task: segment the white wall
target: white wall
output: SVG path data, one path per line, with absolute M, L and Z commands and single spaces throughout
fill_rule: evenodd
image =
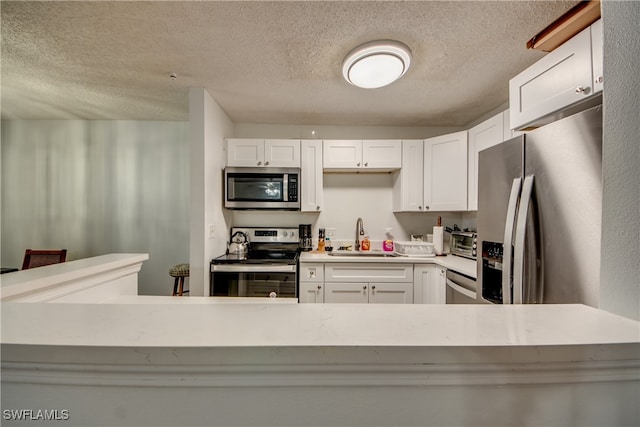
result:
M 604 89 L 603 106 L 604 110 L 603 137 L 603 198 L 600 308 L 640 321 L 640 90 L 637 83 L 640 72 L 640 2 L 602 1 L 602 10 L 604 33 Z
M 206 90 L 201 88 L 190 88 L 189 93 L 189 101 L 191 136 L 191 176 L 190 249 L 190 296 L 209 295 L 209 264 L 211 259 L 223 253 L 226 247 L 226 239 L 230 221 L 230 213 L 223 208 L 222 183 L 222 172 L 226 159 L 224 148 L 224 138 L 232 134 L 233 130 L 231 121 Z M 214 228 L 211 236 L 210 227 Z
M 68 261 L 116 252 L 133 253 L 147 253 L 151 256 L 140 271 L 139 292 L 145 295 L 170 295 L 173 282 L 168 272 L 172 265 L 189 261 L 189 154 L 188 127 L 186 122 L 54 120 L 2 120 L 2 190 L 1 259 L 3 267 L 21 267 L 25 248 L 44 249 L 66 248 Z
M 426 138 L 464 130 L 464 128 L 454 127 L 410 127 L 388 126 L 355 126 L 281 125 L 237 123 L 234 126 L 234 136 L 238 138 L 264 138 L 319 139 L 415 139 Z

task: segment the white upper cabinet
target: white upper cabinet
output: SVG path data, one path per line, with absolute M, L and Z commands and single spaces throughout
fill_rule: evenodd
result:
M 593 72 L 594 92 L 597 93 L 602 91 L 604 78 L 603 69 L 603 33 L 602 20 L 600 19 L 591 25 L 591 42 L 592 56 Z
M 227 139 L 227 166 L 252 167 L 300 167 L 300 140 L 280 139 Z
M 323 140 L 323 165 L 325 169 L 351 169 L 361 167 L 362 163 L 362 140 Z
M 599 84 L 594 87 L 595 79 L 603 80 L 602 71 L 602 56 L 601 23 L 597 21 L 592 26 L 585 29 L 515 77 L 509 82 L 510 104 L 510 122 L 513 129 L 525 129 L 530 126 L 535 126 L 546 123 L 540 119 L 551 116 L 567 107 L 587 101 L 602 88 Z M 595 38 L 592 44 L 592 32 Z M 592 46 L 596 50 L 592 53 Z
M 393 212 L 419 212 L 424 210 L 424 203 L 423 199 L 424 195 L 424 140 L 402 140 L 402 169 L 394 175 L 393 188 Z
M 323 162 L 325 170 L 346 171 L 383 171 L 400 169 L 402 160 L 401 140 L 323 140 Z
M 402 145 L 401 140 L 363 140 L 363 168 L 391 170 L 401 168 L 402 164 Z
M 478 190 L 477 186 L 478 164 L 478 154 L 480 151 L 498 144 L 502 142 L 511 135 L 510 130 L 507 137 L 504 136 L 505 128 L 504 113 L 500 113 L 468 130 L 468 210 L 472 211 L 477 210 L 477 198 Z
M 467 131 L 466 131 L 425 139 L 424 152 L 424 211 L 462 211 L 467 210 L 467 176 L 468 172 L 467 161 L 468 155 Z
M 322 210 L 323 196 L 323 143 L 319 140 L 301 140 L 301 147 L 301 211 L 312 212 L 318 212 Z

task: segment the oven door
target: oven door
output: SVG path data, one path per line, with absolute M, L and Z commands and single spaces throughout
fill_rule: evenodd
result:
M 446 277 L 446 304 L 478 304 L 476 280 L 474 278 L 466 276 L 451 270 L 447 270 Z
M 295 265 L 252 265 L 225 264 L 221 265 L 213 265 L 210 289 L 210 296 L 239 297 L 258 297 L 297 298 L 297 275 Z

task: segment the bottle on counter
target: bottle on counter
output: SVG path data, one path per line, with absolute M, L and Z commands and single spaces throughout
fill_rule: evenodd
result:
M 386 238 L 383 242 L 382 247 L 383 251 L 388 252 L 393 252 L 394 250 L 394 246 L 393 237 L 391 233 L 391 228 L 386 228 Z
M 324 252 L 325 250 L 325 230 L 324 228 L 320 228 L 319 230 L 318 241 L 318 252 Z
M 369 251 L 371 247 L 370 243 L 369 236 L 365 234 L 361 243 L 360 251 Z

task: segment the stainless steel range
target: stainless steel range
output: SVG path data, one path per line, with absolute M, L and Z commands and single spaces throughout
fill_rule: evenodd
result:
M 210 296 L 247 297 L 297 298 L 297 270 L 299 254 L 299 245 L 298 228 L 281 227 L 232 227 L 230 235 L 230 244 L 226 254 L 211 260 Z

